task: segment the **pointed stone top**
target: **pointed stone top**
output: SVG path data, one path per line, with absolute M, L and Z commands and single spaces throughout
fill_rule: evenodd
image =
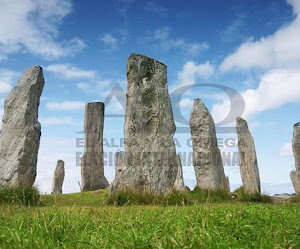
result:
M 294 124 L 294 127 L 299 126 L 300 126 L 300 122 L 296 122 L 298 123 Z
M 247 121 L 241 117 L 237 117 L 236 120 L 237 126 L 247 125 L 248 127 L 247 122 Z
M 194 101 L 192 109 L 192 113 L 201 113 L 205 112 L 210 114 L 206 106 L 202 101 L 200 98 L 196 98 L 195 100 L 194 98 Z
M 43 79 L 43 71 L 41 66 L 35 65 L 36 66 L 32 66 L 27 69 L 26 70 L 22 75 L 18 83 L 18 85 L 33 85 L 37 83 L 40 83 L 43 87 L 44 83 L 44 80 L 38 80 L 41 78 Z
M 128 62 L 132 60 L 140 58 L 141 59 L 151 60 L 161 64 L 165 66 L 166 68 L 167 66 L 165 64 L 150 57 L 145 55 L 133 53 L 132 52 L 128 58 Z
M 64 161 L 60 159 L 58 159 L 57 163 L 64 163 Z
M 194 105 L 204 105 L 205 106 L 201 99 L 200 98 L 196 98 L 195 100 L 194 98 Z

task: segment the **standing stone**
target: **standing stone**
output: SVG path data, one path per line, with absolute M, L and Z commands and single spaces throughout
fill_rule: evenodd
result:
M 260 184 L 259 171 L 258 167 L 255 147 L 253 138 L 248 128 L 247 122 L 243 118 L 239 117 L 236 119 L 237 124 L 238 146 L 239 151 L 240 163 L 240 169 L 244 190 L 247 193 L 253 194 L 261 192 Z
M 57 164 L 54 174 L 52 186 L 52 194 L 62 194 L 62 188 L 65 175 L 64 162 L 63 160 L 59 160 L 58 159 Z
M 34 66 L 27 69 L 23 74 L 16 87 L 13 88 L 5 101 L 4 108 L 4 113 L 2 121 L 2 129 L 0 135 L 0 187 L 31 187 L 34 183 L 36 176 L 37 159 L 41 133 L 41 126 L 38 120 L 38 109 L 42 92 L 44 85 L 44 81 L 42 69 L 40 66 Z
M 85 107 L 85 118 L 84 122 L 85 140 L 84 154 L 81 160 L 82 191 L 90 191 L 107 188 L 109 184 L 107 180 L 104 175 L 103 150 L 103 139 L 104 117 L 104 103 L 100 102 L 95 102 L 93 103 L 87 103 Z
M 178 159 L 176 153 L 175 144 L 173 138 L 176 129 L 173 117 L 173 113 L 169 96 L 167 84 L 167 67 L 163 64 L 151 58 L 137 54 L 131 54 L 128 60 L 127 65 L 128 88 L 127 91 L 127 104 L 125 120 L 125 145 L 126 161 L 125 165 L 126 169 L 122 171 L 120 177 L 113 182 L 110 189 L 112 194 L 121 190 L 133 190 L 139 192 L 148 192 L 158 195 L 172 191 L 176 177 L 178 168 Z
M 292 171 L 291 171 L 290 175 L 293 185 L 294 188 L 297 195 L 299 195 L 300 193 L 300 171 L 294 170 Z
M 227 175 L 225 178 L 225 182 L 224 185 L 225 183 L 224 188 L 227 192 L 230 192 L 230 183 L 229 178 Z
M 185 184 L 184 186 L 183 173 L 182 166 L 180 157 L 181 156 L 177 155 L 178 163 L 178 170 L 176 178 L 174 185 L 174 189 L 177 190 L 181 191 L 185 191 L 186 189 Z
M 299 122 L 294 125 L 294 128 L 292 144 L 293 152 L 295 160 L 295 166 L 296 170 L 293 170 L 290 175 L 295 190 L 298 195 L 300 194 L 300 122 Z
M 202 189 L 209 189 L 213 190 L 222 189 L 228 191 L 228 179 L 226 179 L 225 175 L 220 151 L 218 147 L 214 121 L 208 110 L 203 102 L 199 99 L 195 99 L 194 102 L 190 118 L 190 126 L 192 138 L 193 150 L 193 161 L 197 183 L 197 186 Z
M 119 177 L 121 173 L 124 169 L 125 165 L 125 152 L 123 151 L 118 151 L 120 152 L 116 152 L 116 156 L 115 160 L 116 158 L 115 167 L 115 179 Z

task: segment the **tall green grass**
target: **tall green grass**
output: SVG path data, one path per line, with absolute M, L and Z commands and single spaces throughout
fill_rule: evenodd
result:
M 173 205 L 190 205 L 200 203 L 226 202 L 227 202 L 232 200 L 231 195 L 227 192 L 223 190 L 215 190 L 201 189 L 197 188 L 192 191 L 176 191 L 158 196 L 147 192 L 142 193 L 131 190 L 121 191 L 117 193 L 109 195 L 108 198 L 107 204 L 112 205 L 118 206 L 135 205 L 160 205 L 164 206 Z
M 205 189 L 201 189 L 197 187 L 194 190 L 189 192 L 189 195 L 198 203 L 210 203 L 223 202 L 227 202 L 232 201 L 232 198 L 230 193 L 222 189 L 215 190 Z
M 119 208 L 108 206 L 92 208 L 56 207 L 51 206 L 35 208 L 0 206 L 0 248 L 10 248 L 14 249 L 23 248 L 99 248 L 103 249 L 136 248 L 161 248 L 165 249 L 190 248 L 194 249 L 209 248 L 223 249 L 232 248 L 247 248 L 279 249 L 283 248 L 296 249 L 300 248 L 300 235 L 299 231 L 300 223 L 300 205 L 273 205 L 237 203 L 195 205 L 187 206 L 131 206 Z
M 188 193 L 180 191 L 174 191 L 168 194 L 158 195 L 158 196 L 148 192 L 137 192 L 133 190 L 120 191 L 114 194 L 110 194 L 108 197 L 107 202 L 108 205 L 122 206 L 133 205 L 160 205 L 164 206 L 171 205 L 190 205 L 194 203 L 194 201 Z
M 0 204 L 11 204 L 16 205 L 35 206 L 40 204 L 40 202 L 41 198 L 39 190 L 35 187 L 20 187 L 10 188 L 6 187 L 0 189 Z
M 254 194 L 246 193 L 243 187 L 240 187 L 233 192 L 233 196 L 234 196 L 236 200 L 244 202 L 257 202 L 266 203 L 270 203 L 272 202 L 272 198 L 270 196 L 257 193 Z

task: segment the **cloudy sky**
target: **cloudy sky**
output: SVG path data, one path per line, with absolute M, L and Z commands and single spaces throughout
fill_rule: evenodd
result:
M 256 146 L 263 191 L 270 194 L 285 192 L 293 192 L 289 174 L 294 168 L 291 146 L 293 124 L 300 120 L 300 0 L 254 0 L 248 1 L 230 0 L 226 1 L 208 0 L 171 1 L 145 0 L 91 0 L 87 1 L 71 0 L 0 0 L 0 112 L 2 116 L 4 99 L 27 67 L 37 64 L 43 66 L 46 83 L 41 101 L 39 118 L 42 125 L 42 135 L 38 163 L 38 172 L 36 183 L 43 192 L 50 193 L 53 173 L 57 159 L 66 161 L 66 174 L 63 192 L 79 192 L 80 174 L 79 159 L 82 152 L 84 106 L 86 102 L 99 101 L 106 101 L 105 139 L 104 148 L 106 153 L 105 164 L 105 174 L 110 182 L 114 177 L 114 151 L 123 150 L 122 144 L 124 117 L 124 92 L 127 86 L 126 77 L 126 62 L 130 52 L 142 53 L 161 61 L 168 66 L 168 81 L 170 93 L 181 87 L 193 84 L 213 84 L 226 86 L 240 93 L 245 102 L 245 109 L 242 116 L 248 120 Z M 201 98 L 211 111 L 216 123 L 222 122 L 231 109 L 239 109 L 231 105 L 228 96 L 219 88 L 212 86 L 205 86 L 183 92 L 179 103 L 172 98 L 178 131 L 175 136 L 178 151 L 181 155 L 186 183 L 192 188 L 196 182 L 190 158 L 192 150 L 190 143 L 190 134 L 178 132 L 184 128 L 188 128 L 187 123 L 178 117 L 180 107 L 184 120 L 188 120 L 194 98 Z M 236 161 L 236 133 L 217 133 L 222 154 L 226 157 L 225 170 L 230 179 L 232 189 L 241 183 L 238 165 Z M 231 127 L 236 123 L 230 123 L 225 125 Z M 111 117 L 117 114 L 121 117 Z

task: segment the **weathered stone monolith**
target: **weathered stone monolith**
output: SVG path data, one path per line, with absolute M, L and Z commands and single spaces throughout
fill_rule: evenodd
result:
M 217 142 L 216 133 L 214 121 L 208 110 L 203 102 L 199 99 L 195 99 L 194 102 L 190 118 L 190 126 L 192 139 L 193 149 L 193 161 L 197 183 L 197 186 L 202 189 L 209 189 L 214 190 L 221 189 L 228 190 L 228 179 L 226 179 L 222 162 L 221 154 Z
M 131 54 L 128 60 L 127 65 L 128 91 L 127 89 L 127 104 L 125 120 L 125 147 L 126 159 L 125 168 L 116 180 L 112 184 L 110 189 L 111 193 L 129 189 L 139 192 L 148 192 L 158 195 L 172 191 L 176 177 L 178 168 L 178 161 L 173 136 L 175 132 L 175 126 L 172 109 L 167 86 L 167 68 L 164 64 L 146 56 L 137 54 Z
M 115 179 L 119 177 L 121 173 L 124 169 L 125 165 L 125 152 L 123 151 L 118 151 L 120 152 L 116 152 L 115 161 L 116 159 L 115 164 Z
M 295 160 L 295 166 L 296 170 L 293 170 L 290 175 L 296 194 L 300 195 L 300 122 L 299 122 L 294 125 L 293 139 L 292 142 L 293 153 Z
M 237 125 L 238 145 L 240 161 L 240 169 L 242 181 L 243 183 L 244 191 L 251 194 L 260 193 L 261 190 L 260 185 L 260 181 L 259 172 L 256 154 L 255 146 L 253 138 L 248 128 L 247 122 L 242 118 L 238 117 L 236 121 Z
M 54 194 L 62 194 L 62 188 L 65 175 L 64 162 L 63 160 L 58 160 L 57 163 L 54 173 L 52 185 L 52 189 L 51 193 Z
M 183 172 L 182 167 L 181 160 L 179 155 L 177 155 L 178 161 L 178 170 L 175 182 L 174 184 L 174 188 L 175 190 L 184 191 L 187 189 L 184 184 L 183 176 Z
M 41 126 L 38 120 L 38 109 L 40 101 L 40 97 L 42 93 L 44 85 L 44 81 L 42 69 L 40 66 L 32 66 L 25 71 L 19 81 L 17 86 L 12 89 L 4 104 L 4 113 L 2 121 L 2 129 L 0 135 L 0 187 L 29 187 L 33 185 L 36 177 L 36 172 L 38 152 L 40 143 L 41 130 Z
M 84 132 L 85 130 L 85 141 L 84 154 L 81 160 L 81 169 L 82 187 L 82 191 L 89 191 L 106 188 L 109 184 L 104 174 L 103 149 L 103 139 L 104 117 L 104 103 L 100 102 L 95 102 L 91 103 L 87 103 L 85 109 Z

